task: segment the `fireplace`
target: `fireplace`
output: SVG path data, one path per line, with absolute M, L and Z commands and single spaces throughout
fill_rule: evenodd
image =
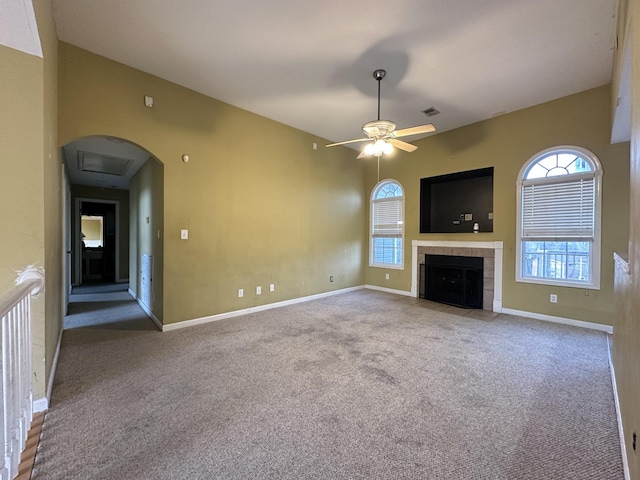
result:
M 483 309 L 483 267 L 484 259 L 480 257 L 445 255 L 434 255 L 426 254 L 424 263 L 420 267 L 420 297 L 429 300 L 465 308 Z
M 483 310 L 502 312 L 502 289 L 503 241 L 441 240 L 412 240 L 412 251 L 411 262 L 412 268 L 411 295 L 416 298 L 422 296 L 419 288 L 421 276 L 420 269 L 426 254 L 480 257 L 484 259 L 483 266 Z

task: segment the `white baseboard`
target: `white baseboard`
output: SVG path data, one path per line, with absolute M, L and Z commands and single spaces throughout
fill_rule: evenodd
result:
M 502 313 L 530 318 L 545 321 L 578 327 L 601 331 L 609 334 L 613 334 L 613 327 L 609 325 L 595 323 L 561 317 L 518 310 L 507 308 L 503 308 Z
M 163 326 L 161 321 L 156 317 L 148 306 L 139 298 L 136 295 L 129 287 L 128 292 L 145 312 L 152 320 L 161 331 L 163 330 Z
M 58 362 L 60 353 L 63 330 L 61 326 L 57 342 L 56 349 L 53 359 L 47 386 L 45 397 L 33 400 L 32 405 L 32 409 L 34 413 L 42 412 L 48 410 L 50 402 Z
M 370 289 L 389 293 L 406 296 L 412 296 L 412 292 L 408 291 L 393 289 L 388 288 L 375 285 L 370 285 L 369 284 L 365 285 L 365 289 Z
M 229 318 L 240 316 L 286 306 L 318 299 L 362 289 L 365 286 L 358 286 L 303 297 L 244 309 L 224 313 L 210 316 L 193 319 L 170 324 L 166 324 L 162 326 L 162 331 L 164 332 L 208 323 Z
M 547 315 L 543 314 L 506 308 L 502 308 L 502 301 L 494 299 L 493 306 L 493 311 L 497 313 L 502 313 L 530 318 L 545 321 L 573 326 L 595 330 L 602 331 L 609 334 L 613 334 L 613 327 L 609 325 L 595 323 L 572 319 Z M 391 289 L 374 285 L 365 285 L 365 288 L 395 294 L 406 296 L 413 296 L 412 291 L 407 291 Z
M 614 365 L 612 359 L 610 341 L 607 336 L 607 343 L 608 355 L 614 398 L 618 428 L 623 465 L 624 479 L 627 480 L 631 480 L 628 461 L 626 450 L 626 446 L 623 426 L 621 413 Z

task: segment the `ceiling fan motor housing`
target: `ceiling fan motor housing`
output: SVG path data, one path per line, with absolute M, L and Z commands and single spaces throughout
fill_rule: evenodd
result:
M 386 120 L 376 120 L 364 124 L 362 128 L 365 133 L 371 138 L 378 138 L 385 137 L 389 135 L 394 131 L 396 127 L 396 123 Z

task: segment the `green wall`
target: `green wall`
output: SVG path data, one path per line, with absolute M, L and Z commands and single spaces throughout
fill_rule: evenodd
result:
M 35 2 L 34 6 L 43 53 L 43 58 L 26 54 L 0 45 L 0 63 L 2 70 L 0 77 L 0 103 L 2 110 L 0 117 L 0 161 L 2 168 L 0 179 L 0 213 L 4 226 L 0 241 L 0 294 L 12 288 L 17 271 L 32 264 L 45 269 L 45 291 L 32 303 L 33 387 L 34 399 L 44 398 L 51 377 L 51 370 L 62 323 L 62 226 L 61 218 L 62 187 L 62 170 L 57 140 L 57 41 L 50 2 Z
M 363 284 L 364 178 L 363 163 L 354 161 L 352 149 L 323 149 L 325 140 L 242 110 L 64 43 L 60 43 L 59 136 L 60 146 L 87 135 L 108 135 L 126 139 L 146 149 L 164 165 L 163 297 L 163 322 L 167 324 Z M 154 96 L 154 109 L 145 108 L 144 95 Z M 189 240 L 180 240 L 181 229 L 189 229 Z M 181 161 L 183 153 L 191 156 L 188 164 Z M 256 295 L 256 286 L 262 286 L 262 295 Z M 244 297 L 238 299 L 238 289 L 244 289 Z M 269 284 L 275 284 L 275 292 L 269 292 Z M 314 142 L 319 145 L 318 151 L 311 148 Z
M 379 179 L 394 178 L 402 184 L 406 192 L 405 237 L 405 269 L 400 271 L 366 266 L 365 283 L 406 291 L 411 288 L 411 240 L 426 240 L 504 241 L 503 286 L 503 307 L 518 310 L 611 325 L 613 308 L 613 251 L 626 249 L 628 230 L 629 194 L 629 143 L 610 145 L 610 86 L 605 86 L 419 140 L 414 143 L 420 147 L 412 154 L 399 152 L 391 159 L 381 158 Z M 516 183 L 521 166 L 532 156 L 543 149 L 560 145 L 577 145 L 588 149 L 597 155 L 603 166 L 603 190 L 601 287 L 600 291 L 520 283 L 515 282 L 516 198 Z M 494 229 L 493 233 L 465 234 L 419 234 L 420 178 L 494 166 Z M 368 199 L 377 181 L 376 159 L 367 161 L 366 180 L 366 194 Z M 549 303 L 549 293 L 558 294 L 558 304 Z M 390 279 L 385 281 L 385 273 L 390 273 Z
M 130 289 L 141 299 L 141 285 L 142 255 L 147 254 L 152 256 L 153 260 L 151 299 L 150 305 L 146 305 L 151 311 L 158 321 L 163 322 L 163 270 L 164 250 L 163 246 L 164 218 L 164 169 L 162 163 L 155 159 L 150 158 L 130 181 L 130 229 L 132 233 L 130 240 Z

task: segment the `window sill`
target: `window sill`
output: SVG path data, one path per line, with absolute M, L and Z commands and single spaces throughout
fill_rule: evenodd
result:
M 400 270 L 404 270 L 404 265 L 386 264 L 374 264 L 370 263 L 368 267 L 380 268 L 389 269 Z
M 599 282 L 597 283 L 588 283 L 565 281 L 549 279 L 537 278 L 519 277 L 521 278 L 516 278 L 516 282 L 521 283 L 527 283 L 544 285 L 574 288 L 594 290 L 600 290 Z

